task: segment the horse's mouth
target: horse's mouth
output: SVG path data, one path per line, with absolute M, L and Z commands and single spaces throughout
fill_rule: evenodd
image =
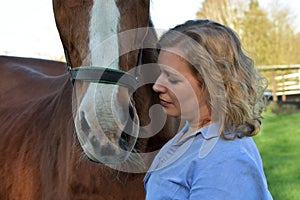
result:
M 124 146 L 122 147 L 111 144 L 100 145 L 100 142 L 94 137 L 90 140 L 85 139 L 81 137 L 81 136 L 77 134 L 82 148 L 86 156 L 92 161 L 97 163 L 108 164 L 118 164 L 123 162 L 126 161 L 129 156 L 131 148 L 128 146 Z
M 103 97 L 103 93 L 97 91 L 93 94 L 89 94 L 94 98 L 83 99 L 79 105 L 78 109 L 73 110 L 74 121 L 76 130 L 76 133 L 82 148 L 89 159 L 95 162 L 106 164 L 118 164 L 126 161 L 132 152 L 136 142 L 140 130 L 137 112 L 131 101 L 124 105 L 120 105 L 113 94 L 107 95 L 109 87 L 104 87 L 106 90 L 105 97 Z

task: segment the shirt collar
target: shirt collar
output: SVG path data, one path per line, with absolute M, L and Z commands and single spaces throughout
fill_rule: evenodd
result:
M 179 141 L 177 140 L 188 130 L 189 126 L 189 122 L 187 120 L 184 126 L 180 131 L 174 138 L 172 143 L 176 145 L 180 145 L 191 139 L 196 137 L 197 135 L 201 134 L 202 137 L 206 140 L 210 140 L 210 139 L 219 137 L 218 123 L 213 123 L 206 126 L 202 127 L 188 136 L 184 138 Z
M 201 134 L 202 138 L 204 139 L 199 151 L 199 153 L 198 155 L 200 159 L 204 159 L 213 149 L 214 147 L 217 143 L 220 137 L 219 130 L 219 124 L 217 123 L 213 123 L 203 127 L 199 129 L 185 138 L 180 141 L 178 141 L 178 138 L 188 130 L 188 125 L 189 127 L 188 121 L 180 133 L 179 135 L 178 133 L 175 139 L 173 144 L 176 145 L 183 145 L 184 143 L 188 143 L 189 139 L 191 142 L 196 136 Z
M 202 137 L 206 140 L 211 140 L 209 139 L 215 138 L 220 136 L 218 128 L 219 128 L 218 123 L 212 123 L 212 124 L 205 126 L 199 129 L 198 132 L 201 132 Z
M 202 159 L 204 159 L 213 149 L 217 143 L 220 137 L 219 131 L 219 127 L 218 123 L 215 123 L 211 124 L 202 128 L 201 129 L 201 134 L 204 139 L 204 140 L 200 148 L 199 154 L 199 158 Z

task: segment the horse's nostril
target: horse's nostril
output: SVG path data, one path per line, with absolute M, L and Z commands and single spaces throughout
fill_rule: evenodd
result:
M 82 131 L 88 136 L 91 130 L 91 129 L 86 119 L 85 114 L 84 112 L 79 113 L 81 114 L 80 120 Z
M 91 137 L 90 142 L 95 152 L 101 153 L 100 152 L 100 143 L 96 137 L 97 136 L 92 136 L 92 139 Z
M 134 120 L 134 110 L 132 106 L 130 104 L 129 107 L 129 114 L 132 120 Z
M 132 139 L 130 135 L 129 135 L 123 131 L 120 138 L 119 143 L 120 148 L 127 151 L 128 149 L 129 151 L 130 147 L 129 145 L 131 140 Z

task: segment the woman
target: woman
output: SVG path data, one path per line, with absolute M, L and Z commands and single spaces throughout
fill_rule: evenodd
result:
M 144 180 L 146 199 L 153 200 L 164 199 L 205 199 L 209 200 L 218 199 L 238 200 L 243 199 L 272 199 L 268 189 L 260 156 L 252 137 L 259 132 L 261 113 L 265 105 L 263 95 L 266 86 L 265 81 L 254 69 L 252 59 L 243 52 L 238 36 L 228 27 L 209 20 L 189 21 L 170 30 L 163 35 L 158 43 L 159 55 L 158 61 L 161 72 L 152 89 L 159 94 L 161 104 L 165 112 L 169 115 L 180 118 L 186 122 L 184 126 L 160 151 L 156 156 Z

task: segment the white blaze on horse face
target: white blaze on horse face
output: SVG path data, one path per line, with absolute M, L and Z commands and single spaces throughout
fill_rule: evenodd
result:
M 92 65 L 104 66 L 106 67 L 110 66 L 114 68 L 117 68 L 119 54 L 118 47 L 118 30 L 120 15 L 118 8 L 114 0 L 105 0 L 107 1 L 99 0 L 94 0 L 93 6 L 91 10 L 91 15 L 89 30 L 89 47 L 91 55 L 91 61 Z
M 122 132 L 127 129 L 126 124 L 130 123 L 130 135 L 137 136 L 139 131 L 137 115 L 128 95 L 123 96 L 120 102 L 120 86 L 103 84 L 90 83 L 79 105 L 75 115 L 75 125 L 77 134 L 80 142 L 85 152 L 91 159 L 105 163 L 118 163 L 126 160 L 135 143 L 136 138 L 131 138 L 130 141 L 123 141 L 126 150 L 120 148 L 120 141 Z M 90 55 L 85 65 L 113 68 L 118 68 L 119 55 L 118 40 L 118 31 L 120 14 L 117 6 L 114 0 L 94 0 L 93 8 L 91 10 L 91 15 L 89 33 L 89 41 Z M 134 123 L 129 115 L 129 106 L 134 111 Z

